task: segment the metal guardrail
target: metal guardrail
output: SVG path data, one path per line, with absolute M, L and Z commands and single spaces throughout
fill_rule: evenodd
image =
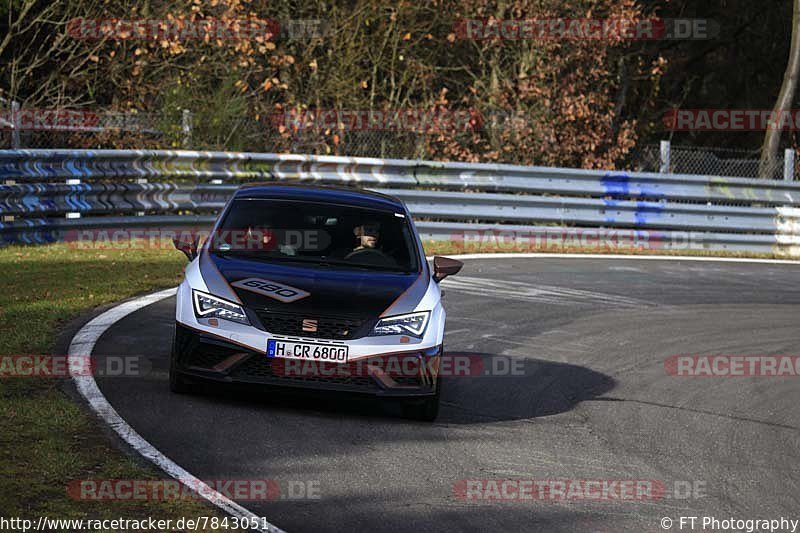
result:
M 800 183 L 752 179 L 517 166 L 318 156 L 184 151 L 50 150 L 0 150 L 0 242 L 38 243 L 65 239 L 65 232 L 99 228 L 208 226 L 238 184 L 255 181 L 287 180 L 368 187 L 402 198 L 414 215 L 425 238 L 454 240 L 477 245 L 528 244 L 532 247 L 634 247 L 770 253 L 800 256 Z

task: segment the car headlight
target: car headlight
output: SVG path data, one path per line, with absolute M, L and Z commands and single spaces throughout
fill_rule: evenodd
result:
M 219 318 L 247 325 L 251 325 L 244 312 L 243 308 L 239 305 L 206 293 L 197 290 L 193 290 L 194 309 L 195 313 L 198 318 Z
M 370 336 L 394 335 L 407 335 L 419 338 L 423 337 L 430 315 L 429 311 L 394 316 L 382 319 L 377 323 Z

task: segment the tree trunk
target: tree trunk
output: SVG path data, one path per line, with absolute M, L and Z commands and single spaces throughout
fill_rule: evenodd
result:
M 779 125 L 781 114 L 790 110 L 794 100 L 800 68 L 800 0 L 792 0 L 793 4 L 792 32 L 789 58 L 780 93 L 774 108 L 775 117 L 779 117 L 777 121 Z M 779 126 L 774 128 L 767 128 L 761 154 L 759 169 L 759 176 L 763 178 L 770 177 L 774 167 L 774 163 L 777 159 L 782 131 Z

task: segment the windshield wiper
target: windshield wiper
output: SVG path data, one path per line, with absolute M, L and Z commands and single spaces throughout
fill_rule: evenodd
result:
M 354 263 L 350 262 L 324 259 L 320 262 L 330 266 L 340 266 L 368 270 L 374 270 L 398 272 L 403 272 L 403 269 L 396 267 L 366 264 L 362 263 Z

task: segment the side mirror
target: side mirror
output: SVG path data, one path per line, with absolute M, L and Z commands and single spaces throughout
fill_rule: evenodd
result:
M 190 261 L 197 257 L 197 241 L 190 242 L 188 241 L 183 241 L 173 237 L 173 243 L 176 249 L 184 253 Z
M 457 274 L 463 266 L 463 263 L 457 260 L 440 256 L 434 256 L 434 272 L 433 279 L 438 283 L 448 276 Z

